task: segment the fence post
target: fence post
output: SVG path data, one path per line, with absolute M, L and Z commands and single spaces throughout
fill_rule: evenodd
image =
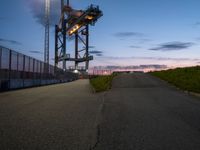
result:
M 8 85 L 9 83 L 9 89 L 11 89 L 11 69 L 12 65 L 11 67 L 12 63 L 12 51 L 13 50 L 9 49 L 9 74 L 8 81 L 9 79 L 8 83 L 9 81 Z
M 37 61 L 37 74 L 36 72 L 37 78 L 37 86 L 41 85 L 40 84 L 39 81 L 39 61 L 37 59 L 36 63 Z
M 35 70 L 35 59 L 33 59 L 33 74 Z
M 19 53 L 17 53 L 17 73 L 18 71 L 19 67 L 18 69 L 19 63 Z
M 31 64 L 30 61 L 31 60 L 29 56 L 27 56 L 29 60 L 28 71 L 28 78 L 30 82 L 31 78 L 30 71 L 31 67 L 30 69 Z
M 1 68 L 2 61 L 2 47 L 0 47 L 0 70 L 2 67 Z
M 2 66 L 1 68 L 2 58 L 2 47 L 0 47 L 0 72 L 1 70 Z M 2 80 L 1 82 L 2 78 L 1 76 L 0 79 L 0 92 L 2 89 L 1 90 L 2 87 Z
M 41 61 L 39 61 L 40 67 L 39 73 L 40 85 L 42 84 L 41 77 L 41 71 L 42 65 Z
M 32 78 L 33 82 L 33 86 L 36 86 L 34 85 L 35 83 L 35 76 L 34 72 L 35 68 L 35 59 L 33 59 L 33 67 L 32 65 L 33 69 L 32 76 L 33 74 Z
M 25 86 L 24 82 L 25 74 L 25 55 L 23 55 L 23 88 Z

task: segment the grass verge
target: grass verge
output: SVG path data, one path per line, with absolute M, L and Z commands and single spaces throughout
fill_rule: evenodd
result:
M 192 67 L 182 68 L 172 69 L 164 71 L 159 71 L 149 73 L 164 80 L 172 84 L 181 89 L 186 90 L 192 92 L 200 93 L 200 66 L 195 66 L 197 67 Z
M 112 81 L 115 76 L 113 73 L 112 75 L 106 76 L 98 76 L 94 78 L 92 78 L 90 79 L 90 83 L 93 87 L 95 90 L 95 92 L 102 92 L 110 89 L 112 85 Z

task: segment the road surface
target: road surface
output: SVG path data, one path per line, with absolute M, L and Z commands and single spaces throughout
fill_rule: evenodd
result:
M 152 76 L 140 73 L 126 74 L 117 76 L 114 80 L 112 90 L 101 94 L 92 94 L 88 80 L 81 80 L 70 83 L 29 89 L 10 92 L 0 94 L 0 149 L 3 150 L 13 149 L 18 150 L 36 150 L 34 149 L 43 150 L 200 150 L 200 99 L 189 95 L 170 86 L 164 82 Z
M 97 131 L 96 128 L 98 112 L 100 104 L 99 97 L 91 92 L 88 80 L 78 80 L 70 83 L 47 86 L 22 90 L 8 92 L 0 94 L 0 150 L 71 150 L 81 150 L 90 149 L 96 142 L 96 135 Z
M 116 77 L 114 81 L 112 90 L 106 93 L 104 99 L 104 105 L 102 111 L 102 119 L 99 128 L 99 138 L 98 143 L 95 149 L 98 150 L 200 150 L 200 99 L 188 95 L 169 86 L 160 80 L 145 74 L 139 73 L 133 74 L 126 74 Z

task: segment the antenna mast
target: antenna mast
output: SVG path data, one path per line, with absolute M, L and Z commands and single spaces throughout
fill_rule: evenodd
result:
M 49 64 L 49 30 L 50 24 L 49 20 L 50 10 L 50 0 L 45 0 L 45 38 L 44 53 L 44 62 L 47 64 Z

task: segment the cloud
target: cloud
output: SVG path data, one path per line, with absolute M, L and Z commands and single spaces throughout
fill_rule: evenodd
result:
M 122 38 L 135 37 L 142 37 L 145 35 L 143 33 L 135 32 L 117 32 L 119 33 L 115 33 L 114 36 L 117 37 Z
M 199 59 L 197 58 L 179 58 L 165 57 L 117 57 L 107 56 L 106 58 L 106 56 L 103 58 L 109 59 L 113 59 L 117 60 L 124 59 L 124 60 L 128 59 L 132 59 L 147 60 L 164 60 L 169 61 L 167 60 L 176 61 L 200 61 L 200 57 Z
M 96 56 L 100 56 L 99 57 L 103 56 L 103 54 L 96 54 Z
M 103 52 L 102 51 L 94 50 L 93 51 L 89 51 L 90 54 L 93 54 L 97 56 L 103 56 Z
M 118 32 L 112 35 L 116 37 L 120 40 L 123 41 L 127 41 L 127 39 L 131 40 L 135 40 L 131 42 L 135 42 L 139 44 L 142 44 L 153 41 L 154 40 L 149 39 L 148 36 L 143 33 L 137 32 Z
M 131 46 L 128 47 L 130 48 L 134 48 L 135 49 L 142 48 L 138 46 L 131 45 Z
M 45 2 L 44 0 L 40 1 L 42 0 L 31 0 L 27 1 L 34 18 L 39 24 L 44 25 L 45 19 Z M 55 26 L 55 24 L 58 24 L 60 16 L 60 1 L 50 0 L 51 4 L 50 15 L 50 24 L 51 26 Z
M 43 53 L 39 51 L 36 51 L 32 50 L 34 51 L 29 51 L 30 53 L 39 54 L 43 54 Z
M 168 43 L 164 43 L 160 45 L 157 47 L 149 49 L 149 50 L 158 51 L 169 51 L 180 50 L 187 49 L 194 45 L 194 43 L 188 42 L 170 42 Z
M 89 46 L 89 49 L 94 49 L 96 47 L 94 46 Z M 87 47 L 84 46 L 83 48 L 85 49 Z
M 94 69 L 107 69 L 112 70 L 123 69 L 121 70 L 126 69 L 124 70 L 131 69 L 129 70 L 136 69 L 150 69 L 148 68 L 155 69 L 167 69 L 168 67 L 167 65 L 153 64 L 147 64 L 145 65 L 132 65 L 122 66 L 114 65 L 110 66 L 112 65 L 102 66 L 95 66 Z
M 90 51 L 91 54 L 100 54 L 104 52 L 95 50 L 93 50 L 95 51 Z
M 200 21 L 198 21 L 193 24 L 196 26 L 200 26 Z
M 137 41 L 141 44 L 153 41 L 152 39 L 142 38 Z
M 91 49 L 95 48 L 95 46 L 89 46 L 90 50 Z
M 0 42 L 3 42 L 15 45 L 22 45 L 22 43 L 18 42 L 19 41 L 5 39 L 0 38 Z
M 91 67 L 92 66 L 106 66 L 110 65 L 117 66 L 125 66 L 140 65 L 153 64 L 166 65 L 170 67 L 170 68 L 179 67 L 194 66 L 199 65 L 198 62 L 200 62 L 200 58 L 182 58 L 164 57 L 145 57 L 141 56 L 127 57 L 119 57 L 105 56 L 101 56 L 103 57 L 98 57 L 92 61 Z

